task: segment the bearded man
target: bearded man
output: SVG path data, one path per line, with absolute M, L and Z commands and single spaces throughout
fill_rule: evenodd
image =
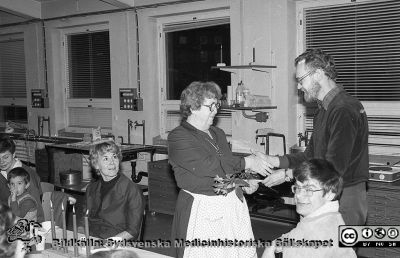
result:
M 319 107 L 313 121 L 314 130 L 308 146 L 304 152 L 279 156 L 271 156 L 260 154 L 272 167 L 283 168 L 295 168 L 304 161 L 312 159 L 324 159 L 330 162 L 343 178 L 344 184 L 343 192 L 339 200 L 340 206 L 339 210 L 342 215 L 346 225 L 365 225 L 367 213 L 366 184 L 368 177 L 369 158 L 368 153 L 368 124 L 366 112 L 360 101 L 347 93 L 342 86 L 336 84 L 337 73 L 333 58 L 319 49 L 309 49 L 295 59 L 297 84 L 299 90 L 303 91 L 305 101 L 310 102 L 317 101 Z M 276 170 L 262 182 L 269 187 L 282 183 L 290 177 L 290 171 Z

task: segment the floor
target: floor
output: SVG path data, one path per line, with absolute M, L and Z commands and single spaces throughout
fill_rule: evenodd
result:
M 171 215 L 156 213 L 153 216 L 149 211 L 146 215 L 146 224 L 144 233 L 143 240 L 170 240 L 170 236 L 173 216 Z M 285 223 L 268 221 L 255 218 L 252 218 L 252 225 L 254 234 L 256 239 L 263 240 L 272 240 L 278 237 L 282 234 L 287 232 L 294 226 L 291 224 L 287 224 Z M 144 249 L 159 253 L 170 256 L 174 256 L 172 248 L 144 248 Z M 258 248 L 257 251 L 259 258 L 264 250 L 262 248 Z

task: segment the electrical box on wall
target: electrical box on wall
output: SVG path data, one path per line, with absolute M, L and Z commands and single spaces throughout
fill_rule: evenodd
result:
M 48 108 L 49 106 L 49 100 L 46 93 L 46 90 L 42 89 L 33 89 L 31 90 L 32 104 L 32 108 Z
M 120 110 L 125 110 L 142 111 L 143 109 L 143 99 L 138 97 L 137 89 L 135 88 L 120 88 L 119 90 L 120 104 Z

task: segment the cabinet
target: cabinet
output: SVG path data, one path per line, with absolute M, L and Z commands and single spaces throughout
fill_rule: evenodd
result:
M 392 183 L 378 182 L 371 182 L 367 183 L 369 187 L 367 195 L 368 205 L 367 225 L 400 225 L 400 197 L 399 193 L 400 189 L 400 181 Z M 366 257 L 376 258 L 381 257 L 394 258 L 400 257 L 400 252 L 399 248 L 360 248 L 359 255 Z
M 148 162 L 148 185 L 149 191 L 148 195 L 149 205 L 149 210 L 152 212 L 156 212 L 173 215 L 175 211 L 176 202 L 179 192 L 179 188 L 177 187 L 173 171 L 167 160 L 159 160 L 159 161 Z

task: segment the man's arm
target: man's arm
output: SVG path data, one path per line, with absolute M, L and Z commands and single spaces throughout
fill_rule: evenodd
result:
M 351 160 L 351 156 L 356 138 L 357 134 L 357 119 L 351 111 L 343 107 L 336 110 L 332 115 L 332 119 L 330 119 L 330 123 L 329 130 L 330 136 L 329 141 L 327 145 L 327 151 L 325 157 L 328 161 L 332 163 L 337 171 L 342 175 L 344 174 L 346 170 L 349 166 Z

